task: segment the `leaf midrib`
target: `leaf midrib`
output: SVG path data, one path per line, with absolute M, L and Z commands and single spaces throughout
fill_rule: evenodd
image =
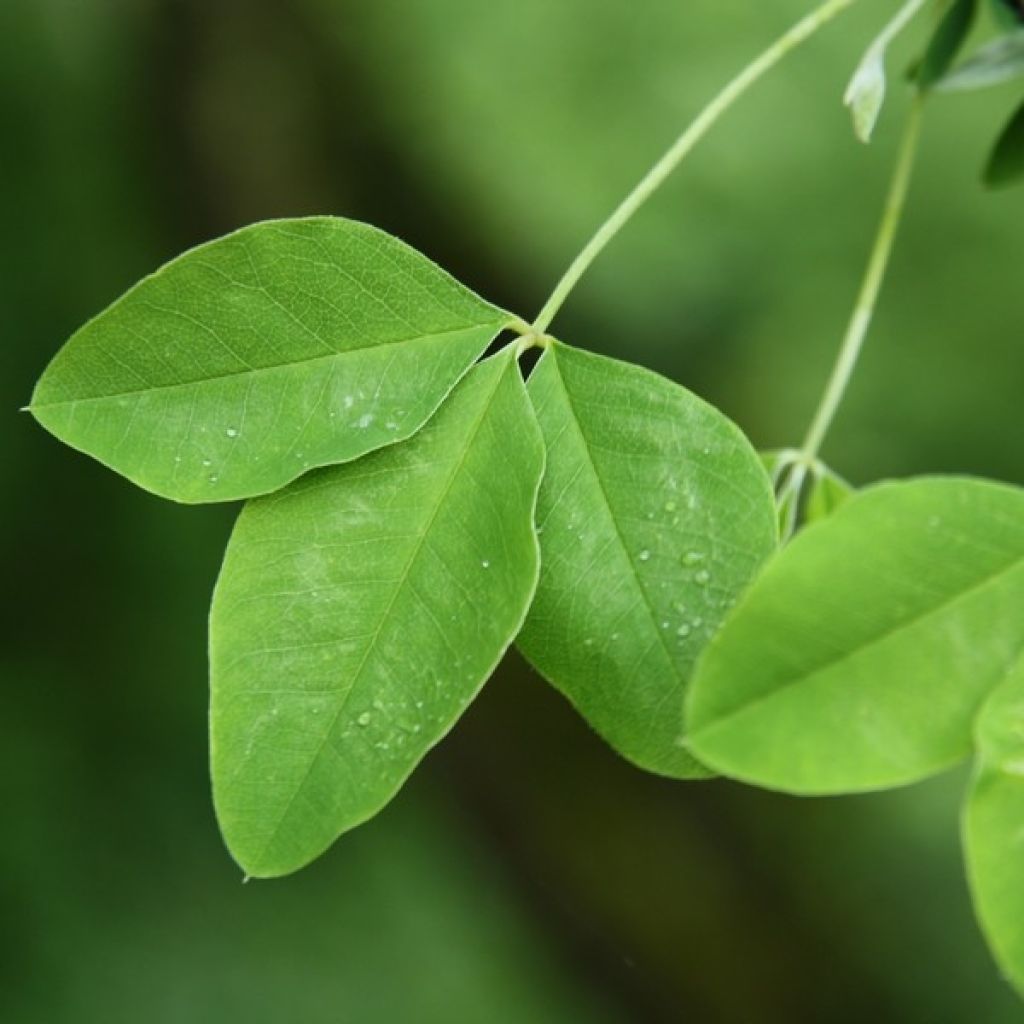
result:
M 455 463 L 426 525 L 417 539 L 404 570 L 398 579 L 392 596 L 382 614 L 378 626 L 372 633 L 363 656 L 354 672 L 352 684 L 331 717 L 322 740 L 310 758 L 305 772 L 286 803 L 254 863 L 260 864 L 273 844 L 277 841 L 281 828 L 333 735 L 338 722 L 358 687 L 367 665 L 398 599 L 408 582 L 414 566 L 440 512 L 465 462 L 490 409 L 508 367 L 496 374 L 494 385 L 473 425 L 461 455 Z
M 272 372 L 294 366 L 310 365 L 342 358 L 371 350 L 381 350 L 400 345 L 437 341 L 453 335 L 491 326 L 498 330 L 502 329 L 510 322 L 507 318 L 503 320 L 485 321 L 443 331 L 416 335 L 385 342 L 364 345 L 322 355 L 282 362 L 260 367 L 251 367 L 164 385 L 114 391 L 101 395 L 30 403 L 29 410 L 55 409 L 64 406 L 106 401 L 205 385 L 238 378 Z
M 690 734 L 695 738 L 714 732 L 734 718 L 774 699 L 781 693 L 810 680 L 844 663 L 877 646 L 906 629 L 911 628 L 941 614 L 959 602 L 983 592 L 1003 578 L 1024 567 L 1024 557 L 1018 557 L 1011 563 L 986 576 L 975 583 L 913 617 L 903 621 L 873 637 L 867 642 L 839 656 L 825 660 L 809 671 L 788 680 L 770 691 L 715 718 L 708 723 L 693 729 Z

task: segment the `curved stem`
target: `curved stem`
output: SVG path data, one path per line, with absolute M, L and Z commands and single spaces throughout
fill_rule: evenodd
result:
M 925 95 L 919 91 L 914 97 L 907 119 L 881 221 L 870 256 L 865 276 L 832 373 L 801 448 L 804 461 L 811 462 L 817 455 L 845 393 L 856 364 L 872 319 L 906 201 L 919 141 Z
M 664 181 L 714 124 L 751 85 L 789 53 L 857 0 L 828 0 L 802 19 L 750 64 L 711 101 L 598 230 L 567 270 L 532 325 L 539 334 L 545 332 L 571 291 L 597 256 L 640 207 Z

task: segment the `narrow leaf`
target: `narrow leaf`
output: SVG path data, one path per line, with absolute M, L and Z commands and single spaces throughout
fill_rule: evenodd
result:
M 806 794 L 851 792 L 904 784 L 948 767 L 970 751 L 972 721 L 983 699 L 1004 675 L 1021 647 L 1021 609 L 1024 605 L 1024 490 L 972 479 L 936 478 L 875 486 L 849 499 L 834 515 L 805 530 L 770 563 L 710 645 L 698 667 L 689 702 L 690 745 L 696 756 L 721 773 L 771 788 Z
M 1011 33 L 997 38 L 974 52 L 970 57 L 936 83 L 936 89 L 943 92 L 966 91 L 981 89 L 1001 84 L 1024 75 L 1024 30 L 1016 30 Z
M 889 45 L 902 31 L 928 0 L 907 0 L 869 47 L 857 67 L 844 95 L 844 102 L 852 111 L 855 132 L 859 140 L 865 143 L 869 142 L 885 99 L 886 89 L 885 57 Z
M 159 495 L 188 503 L 235 499 L 273 491 L 313 467 L 346 461 L 414 434 L 511 317 L 478 298 L 414 250 L 375 228 L 336 217 L 260 223 L 188 252 L 143 281 L 77 332 L 57 355 L 37 385 L 30 410 L 53 434 Z
M 917 80 L 921 89 L 929 89 L 946 73 L 963 45 L 972 27 L 977 10 L 977 0 L 953 0 L 952 4 L 944 14 L 931 38 L 918 71 Z
M 645 369 L 556 344 L 545 353 L 527 383 L 547 445 L 547 468 L 537 508 L 543 564 L 537 596 L 517 645 L 616 750 L 642 767 L 671 776 L 692 777 L 707 774 L 681 746 L 683 695 L 697 655 L 774 546 L 777 535 L 772 489 L 757 456 L 739 429 L 713 408 L 679 386 Z
M 308 475 L 281 493 L 249 503 L 238 521 L 214 596 L 211 618 L 212 762 L 215 801 L 223 833 L 234 856 L 251 876 L 270 876 L 294 871 L 318 855 L 341 833 L 367 819 L 389 801 L 424 754 L 446 734 L 489 676 L 522 623 L 538 578 L 538 551 L 532 521 L 543 462 L 543 447 L 514 357 L 508 349 L 471 370 L 433 420 L 412 440 L 347 464 Z
M 1001 187 L 1013 184 L 1024 176 L 1024 103 L 1016 111 L 1000 135 L 990 156 L 984 175 L 985 183 L 992 187 Z
M 978 753 L 976 773 L 966 805 L 963 826 L 967 870 L 977 914 L 993 952 L 1006 975 L 1024 995 L 1024 657 L 988 700 L 979 718 L 976 733 Z

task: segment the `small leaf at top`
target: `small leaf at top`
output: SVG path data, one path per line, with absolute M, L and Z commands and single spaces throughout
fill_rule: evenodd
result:
M 929 89 L 945 75 L 967 37 L 973 24 L 977 10 L 977 0 L 953 0 L 952 4 L 944 14 L 933 34 L 917 72 L 917 81 L 921 89 Z
M 1024 29 L 1020 29 L 996 39 L 978 49 L 966 60 L 939 80 L 935 86 L 937 91 L 948 92 L 976 90 L 998 85 L 1024 75 Z
M 1005 682 L 994 691 L 982 710 L 976 728 L 977 760 L 975 775 L 964 811 L 963 830 L 967 871 L 976 910 L 984 932 L 1000 966 L 1019 991 L 1024 995 L 1024 657 L 1020 658 Z
M 807 525 L 829 517 L 833 514 L 855 494 L 855 490 L 848 482 L 826 466 L 821 466 L 819 471 L 814 474 L 810 483 L 803 509 L 803 521 Z
M 543 565 L 537 595 L 517 644 L 525 655 L 615 749 L 641 767 L 670 776 L 695 777 L 707 774 L 681 746 L 684 695 L 697 655 L 778 541 L 772 487 L 756 455 L 740 430 L 723 415 L 685 389 L 648 370 L 556 343 L 542 356 L 527 384 L 547 446 L 547 465 L 537 508 Z
M 844 103 L 851 109 L 855 132 L 859 140 L 865 143 L 869 142 L 885 99 L 886 87 L 885 56 L 889 45 L 924 5 L 927 0 L 907 0 L 872 43 L 858 65 L 844 95 Z
M 1021 651 L 1024 598 L 1024 490 L 974 479 L 936 478 L 874 486 L 849 499 L 835 514 L 803 531 L 767 566 L 704 653 L 692 684 L 688 709 L 690 745 L 696 756 L 721 773 L 766 787 L 804 794 L 855 792 L 909 783 L 950 766 L 969 752 L 973 719 L 982 702 Z
M 77 332 L 52 361 L 35 389 L 30 410 L 49 431 L 156 494 L 184 502 L 222 501 L 274 491 L 310 468 L 349 460 L 412 435 L 426 421 L 464 373 L 511 318 L 467 290 L 423 256 L 379 229 L 337 217 L 259 223 L 185 253 L 140 283 Z
M 1015 112 L 1001 133 L 993 149 L 984 173 L 984 181 L 991 187 L 1002 187 L 1014 184 L 1024 176 L 1024 103 Z
M 211 617 L 211 732 L 214 797 L 223 834 L 235 858 L 251 876 L 272 876 L 294 871 L 318 855 L 340 834 L 369 818 L 391 799 L 420 759 L 446 734 L 488 678 L 521 625 L 537 581 L 538 549 L 532 518 L 544 459 L 543 447 L 513 352 L 508 348 L 471 370 L 431 422 L 411 440 L 344 465 L 313 472 L 280 493 L 250 502 L 239 517 L 214 595 Z

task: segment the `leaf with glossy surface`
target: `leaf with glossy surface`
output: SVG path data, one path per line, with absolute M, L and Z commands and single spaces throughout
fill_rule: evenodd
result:
M 774 501 L 768 479 L 756 454 L 738 428 L 716 410 L 680 386 L 643 368 L 554 344 L 536 366 L 527 385 L 547 444 L 547 467 L 537 508 L 543 562 L 537 595 L 517 644 L 526 656 L 614 748 L 641 767 L 671 776 L 694 777 L 707 774 L 680 745 L 684 691 L 697 655 L 777 542 Z
M 697 756 L 723 774 L 771 788 L 807 794 L 854 792 L 908 783 L 952 765 L 970 750 L 972 721 L 982 701 L 1015 659 L 1021 646 L 1021 609 L 1024 605 L 1024 490 L 974 479 L 928 478 L 877 486 L 856 494 L 828 519 L 806 529 L 768 565 L 705 652 L 692 685 L 688 709 L 691 747 Z
M 186 502 L 221 501 L 274 491 L 312 467 L 347 461 L 415 433 L 511 317 L 474 295 L 413 249 L 376 228 L 337 217 L 259 223 L 185 253 L 148 277 L 76 333 L 53 360 L 36 387 L 30 410 L 49 431 L 158 495 Z
M 433 420 L 414 439 L 351 463 L 310 474 L 283 492 L 251 502 L 243 511 L 229 545 L 211 612 L 212 762 L 215 800 L 223 833 L 236 859 L 252 876 L 278 875 L 297 869 L 323 851 L 340 833 L 367 819 L 389 801 L 418 761 L 450 728 L 488 678 L 522 622 L 537 581 L 538 549 L 532 519 L 545 453 L 512 351 L 508 349 L 471 370 Z
M 967 870 L 977 914 L 1000 966 L 1017 988 L 1024 994 L 1024 659 L 1020 659 L 1007 680 L 996 689 L 983 708 L 976 726 L 977 768 L 965 809 L 963 827 Z
M 1004 187 L 1015 183 L 1024 177 L 1024 103 L 1016 111 L 1000 135 L 994 147 L 985 170 L 984 179 L 990 187 Z

